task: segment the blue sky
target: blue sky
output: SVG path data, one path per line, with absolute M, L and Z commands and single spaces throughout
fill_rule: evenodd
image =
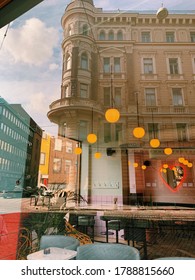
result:
M 61 18 L 67 5 L 71 1 L 67 0 L 46 0 L 41 3 L 11 23 L 4 41 L 4 36 L 7 25 L 0 30 L 0 45 L 3 44 L 0 50 L 0 95 L 10 103 L 20 103 L 24 108 L 41 127 L 43 129 L 53 135 L 57 133 L 57 126 L 49 121 L 46 115 L 49 109 L 49 104 L 55 100 L 60 98 L 61 76 L 62 55 L 61 46 L 62 37 Z M 98 8 L 105 10 L 152 10 L 156 11 L 161 6 L 162 2 L 164 6 L 170 10 L 195 10 L 195 1 L 189 0 L 166 0 L 162 1 L 158 0 L 123 0 L 119 1 L 107 0 L 94 0 L 94 5 Z

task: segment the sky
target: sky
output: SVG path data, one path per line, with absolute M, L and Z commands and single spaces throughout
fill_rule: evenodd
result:
M 60 98 L 61 80 L 62 72 L 62 56 L 61 43 L 63 39 L 63 31 L 61 25 L 61 18 L 67 5 L 72 0 L 45 0 L 17 19 L 10 23 L 9 28 L 6 26 L 0 29 L 0 96 L 4 98 L 8 103 L 15 104 L 21 104 L 27 112 L 37 123 L 41 128 L 52 135 L 57 135 L 57 125 L 50 122 L 47 117 L 47 113 L 49 110 L 49 105 L 54 101 Z M 193 10 L 195 13 L 195 1 L 189 0 L 122 0 L 118 1 L 108 0 L 94 0 L 95 7 L 105 10 L 135 10 L 139 11 L 148 10 L 152 10 L 156 11 L 161 7 L 162 3 L 169 11 L 174 10 Z M 5 35 L 7 29 L 7 34 Z

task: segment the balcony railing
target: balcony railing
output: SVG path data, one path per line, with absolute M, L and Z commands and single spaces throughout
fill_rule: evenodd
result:
M 140 113 L 145 114 L 150 113 L 165 114 L 194 114 L 195 116 L 195 106 L 140 106 Z
M 101 104 L 96 101 L 89 99 L 85 98 L 73 97 L 67 97 L 69 98 L 65 98 L 54 101 L 50 106 L 50 110 L 54 110 L 59 109 L 59 110 L 63 108 L 70 108 L 70 107 L 74 108 L 93 109 L 102 112 L 104 112 L 104 108 L 102 104 Z

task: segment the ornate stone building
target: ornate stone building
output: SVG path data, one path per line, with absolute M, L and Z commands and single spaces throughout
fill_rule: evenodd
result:
M 51 104 L 48 114 L 48 118 L 59 126 L 59 134 L 71 138 L 77 139 L 82 146 L 80 192 L 87 196 L 92 203 L 112 203 L 116 197 L 119 203 L 130 203 L 131 195 L 136 193 L 142 195 L 144 201 L 180 203 L 194 203 L 195 188 L 193 163 L 194 159 L 195 119 L 195 14 L 188 12 L 175 13 L 170 11 L 168 17 L 159 20 L 155 12 L 107 11 L 95 7 L 92 0 L 84 1 L 76 0 L 67 5 L 61 22 L 64 33 L 64 38 L 62 43 L 63 59 L 61 94 L 60 98 Z M 116 107 L 120 113 L 120 119 L 115 123 L 109 123 L 105 118 L 106 109 Z M 133 129 L 138 126 L 144 128 L 145 134 L 143 138 L 136 138 L 133 134 Z M 97 142 L 93 144 L 87 143 L 87 134 L 94 132 L 97 136 Z M 152 138 L 157 138 L 160 142 L 160 146 L 154 148 L 149 145 Z M 171 155 L 165 155 L 164 150 L 168 147 L 173 149 Z M 98 150 L 101 154 L 101 159 L 94 158 L 94 153 Z M 178 177 L 177 168 L 181 169 L 182 176 Z M 189 162 L 183 163 L 181 157 Z M 167 164 L 168 168 L 162 165 Z

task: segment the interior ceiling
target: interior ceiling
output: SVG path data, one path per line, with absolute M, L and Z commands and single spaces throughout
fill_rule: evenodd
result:
M 31 9 L 38 4 L 44 0 L 0 0 L 0 28 L 1 28 L 17 18 L 26 12 Z

